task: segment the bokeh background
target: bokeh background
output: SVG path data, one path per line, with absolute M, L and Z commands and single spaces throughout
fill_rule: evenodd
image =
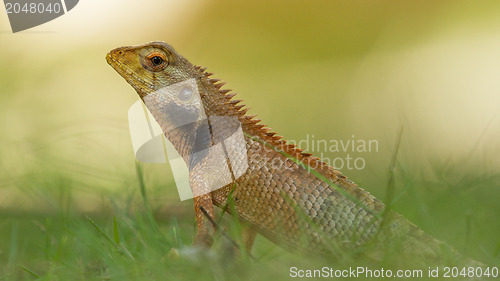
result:
M 27 268 L 42 277 L 54 262 L 52 252 L 63 237 L 72 241 L 87 241 L 72 232 L 56 231 L 50 236 L 46 231 L 79 221 L 84 226 L 88 215 L 108 227 L 115 217 L 131 216 L 145 211 L 128 130 L 127 111 L 138 98 L 133 89 L 106 64 L 105 54 L 115 47 L 159 40 L 168 42 L 193 63 L 205 66 L 239 95 L 265 123 L 287 139 L 300 140 L 313 135 L 316 140 L 376 139 L 379 144 L 379 151 L 350 155 L 366 159 L 366 169 L 341 171 L 382 200 L 386 197 L 391 159 L 398 133 L 402 129 L 402 139 L 397 157 L 394 208 L 431 234 L 475 258 L 498 265 L 500 256 L 500 2 L 496 1 L 314 1 L 164 1 L 83 0 L 67 14 L 48 23 L 13 35 L 4 11 L 0 15 L 0 277 L 31 280 Z M 142 164 L 141 168 L 152 214 L 164 232 L 169 232 L 171 220 L 178 220 L 185 245 L 190 243 L 193 224 L 192 202 L 179 202 L 169 165 Z M 323 151 L 327 158 L 343 157 L 347 154 Z M 90 224 L 87 235 L 99 237 Z M 83 258 L 82 272 L 99 265 L 88 266 Z M 267 245 L 265 239 L 257 239 L 257 245 Z M 276 275 L 287 277 L 286 271 Z

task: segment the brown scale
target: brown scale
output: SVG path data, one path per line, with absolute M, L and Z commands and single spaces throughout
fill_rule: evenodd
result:
M 142 99 L 157 88 L 170 85 L 192 78 L 196 79 L 205 112 L 208 118 L 215 116 L 236 117 L 241 124 L 247 149 L 248 167 L 244 174 L 233 182 L 208 194 L 194 198 L 194 202 L 198 229 L 195 242 L 207 245 L 211 243 L 211 228 L 199 207 L 203 207 L 210 217 L 214 217 L 213 205 L 223 207 L 227 204 L 230 192 L 234 188 L 233 196 L 237 214 L 244 226 L 245 247 L 250 250 L 257 232 L 287 249 L 313 253 L 334 253 L 339 249 L 349 250 L 369 242 L 375 237 L 387 242 L 399 240 L 404 241 L 401 248 L 409 256 L 435 259 L 439 257 L 442 243 L 429 236 L 398 214 L 391 213 L 387 222 L 389 233 L 379 232 L 381 224 L 381 215 L 384 209 L 383 203 L 352 182 L 332 167 L 294 145 L 289 144 L 280 136 L 273 132 L 252 115 L 245 115 L 249 109 L 233 98 L 235 94 L 226 89 L 221 89 L 225 83 L 217 79 L 210 79 L 211 73 L 205 72 L 205 68 L 194 66 L 167 44 L 162 42 L 153 42 L 139 46 L 117 48 L 108 54 L 107 60 L 136 90 Z M 190 188 L 203 190 L 207 184 L 203 177 L 206 172 L 205 159 L 190 170 Z M 189 150 L 182 134 L 170 134 L 166 131 L 166 136 L 178 150 Z M 337 186 L 332 186 L 304 168 L 291 161 L 284 154 L 295 157 L 299 161 L 309 167 L 315 167 L 315 171 Z M 161 116 L 161 112 L 156 113 L 152 109 L 153 116 Z M 287 163 L 279 168 L 275 163 Z M 165 120 L 157 120 L 161 126 Z M 219 155 L 209 155 L 206 157 L 219 157 Z

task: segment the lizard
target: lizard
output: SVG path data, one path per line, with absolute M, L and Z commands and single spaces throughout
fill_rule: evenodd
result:
M 288 250 L 316 254 L 321 253 L 337 255 L 343 251 L 357 249 L 370 244 L 396 243 L 405 256 L 431 261 L 440 261 L 444 251 L 455 252 L 451 247 L 427 234 L 401 215 L 391 210 L 386 211 L 386 205 L 350 180 L 336 169 L 293 144 L 287 142 L 253 115 L 246 114 L 249 108 L 242 105 L 231 90 L 223 88 L 226 83 L 216 78 L 203 67 L 192 64 L 167 43 L 157 41 L 141 45 L 121 47 L 112 50 L 106 56 L 107 61 L 136 91 L 162 129 L 166 137 L 183 158 L 189 169 L 189 184 L 193 191 L 196 222 L 195 244 L 211 246 L 214 229 L 210 222 L 215 218 L 214 205 L 235 214 L 244 227 L 242 235 L 245 248 L 250 251 L 257 233 Z M 232 152 L 208 149 L 229 138 L 236 131 L 235 126 L 242 130 L 243 153 L 237 152 L 236 162 L 228 158 Z M 217 163 L 229 163 L 230 181 L 223 184 L 217 183 L 217 176 L 224 173 Z M 194 88 L 183 88 L 189 81 Z M 239 170 L 243 171 L 237 176 L 233 175 Z M 173 90 L 162 90 L 173 86 Z M 233 208 L 227 208 L 228 204 L 233 204 Z

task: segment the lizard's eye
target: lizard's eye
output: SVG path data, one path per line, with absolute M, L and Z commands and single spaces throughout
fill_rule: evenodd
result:
M 167 64 L 168 65 L 166 57 L 163 53 L 157 52 L 153 52 L 146 56 L 146 62 L 148 67 L 153 71 L 160 71 L 166 68 Z
M 161 57 L 157 56 L 156 56 L 151 59 L 151 60 L 154 66 L 158 66 L 163 63 L 163 59 Z

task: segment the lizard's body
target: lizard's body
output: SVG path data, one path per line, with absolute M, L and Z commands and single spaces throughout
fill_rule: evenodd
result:
M 222 83 L 216 79 L 210 79 L 204 69 L 193 65 L 180 55 L 170 45 L 160 42 L 154 42 L 140 46 L 117 48 L 108 54 L 107 61 L 134 87 L 149 109 L 164 131 L 166 136 L 184 158 L 190 169 L 190 185 L 193 190 L 204 190 L 209 187 L 206 179 L 210 158 L 222 157 L 208 153 L 201 158 L 188 156 L 198 144 L 203 125 L 193 125 L 188 129 L 172 129 L 173 116 L 158 104 L 175 104 L 177 110 L 183 110 L 180 101 L 164 101 L 162 97 L 152 101 L 147 96 L 162 88 L 194 78 L 200 94 L 202 106 L 208 120 L 213 116 L 225 116 L 239 121 L 244 135 L 248 167 L 242 175 L 223 187 L 194 198 L 195 209 L 198 226 L 196 241 L 209 243 L 210 227 L 201 209 L 205 209 L 209 216 L 214 217 L 213 206 L 225 207 L 231 197 L 238 217 L 247 227 L 245 247 L 250 248 L 257 233 L 288 249 L 316 253 L 334 253 L 339 249 L 353 249 L 376 239 L 382 241 L 401 240 L 401 250 L 407 254 L 435 260 L 439 258 L 442 243 L 426 234 L 397 213 L 383 214 L 384 204 L 331 167 L 293 145 L 288 144 L 252 116 L 248 116 L 238 101 L 231 99 L 235 95 L 226 90 L 221 90 Z M 381 225 L 387 226 L 388 233 L 380 232 Z M 210 128 L 216 125 L 207 123 Z M 215 144 L 213 135 L 211 145 Z

